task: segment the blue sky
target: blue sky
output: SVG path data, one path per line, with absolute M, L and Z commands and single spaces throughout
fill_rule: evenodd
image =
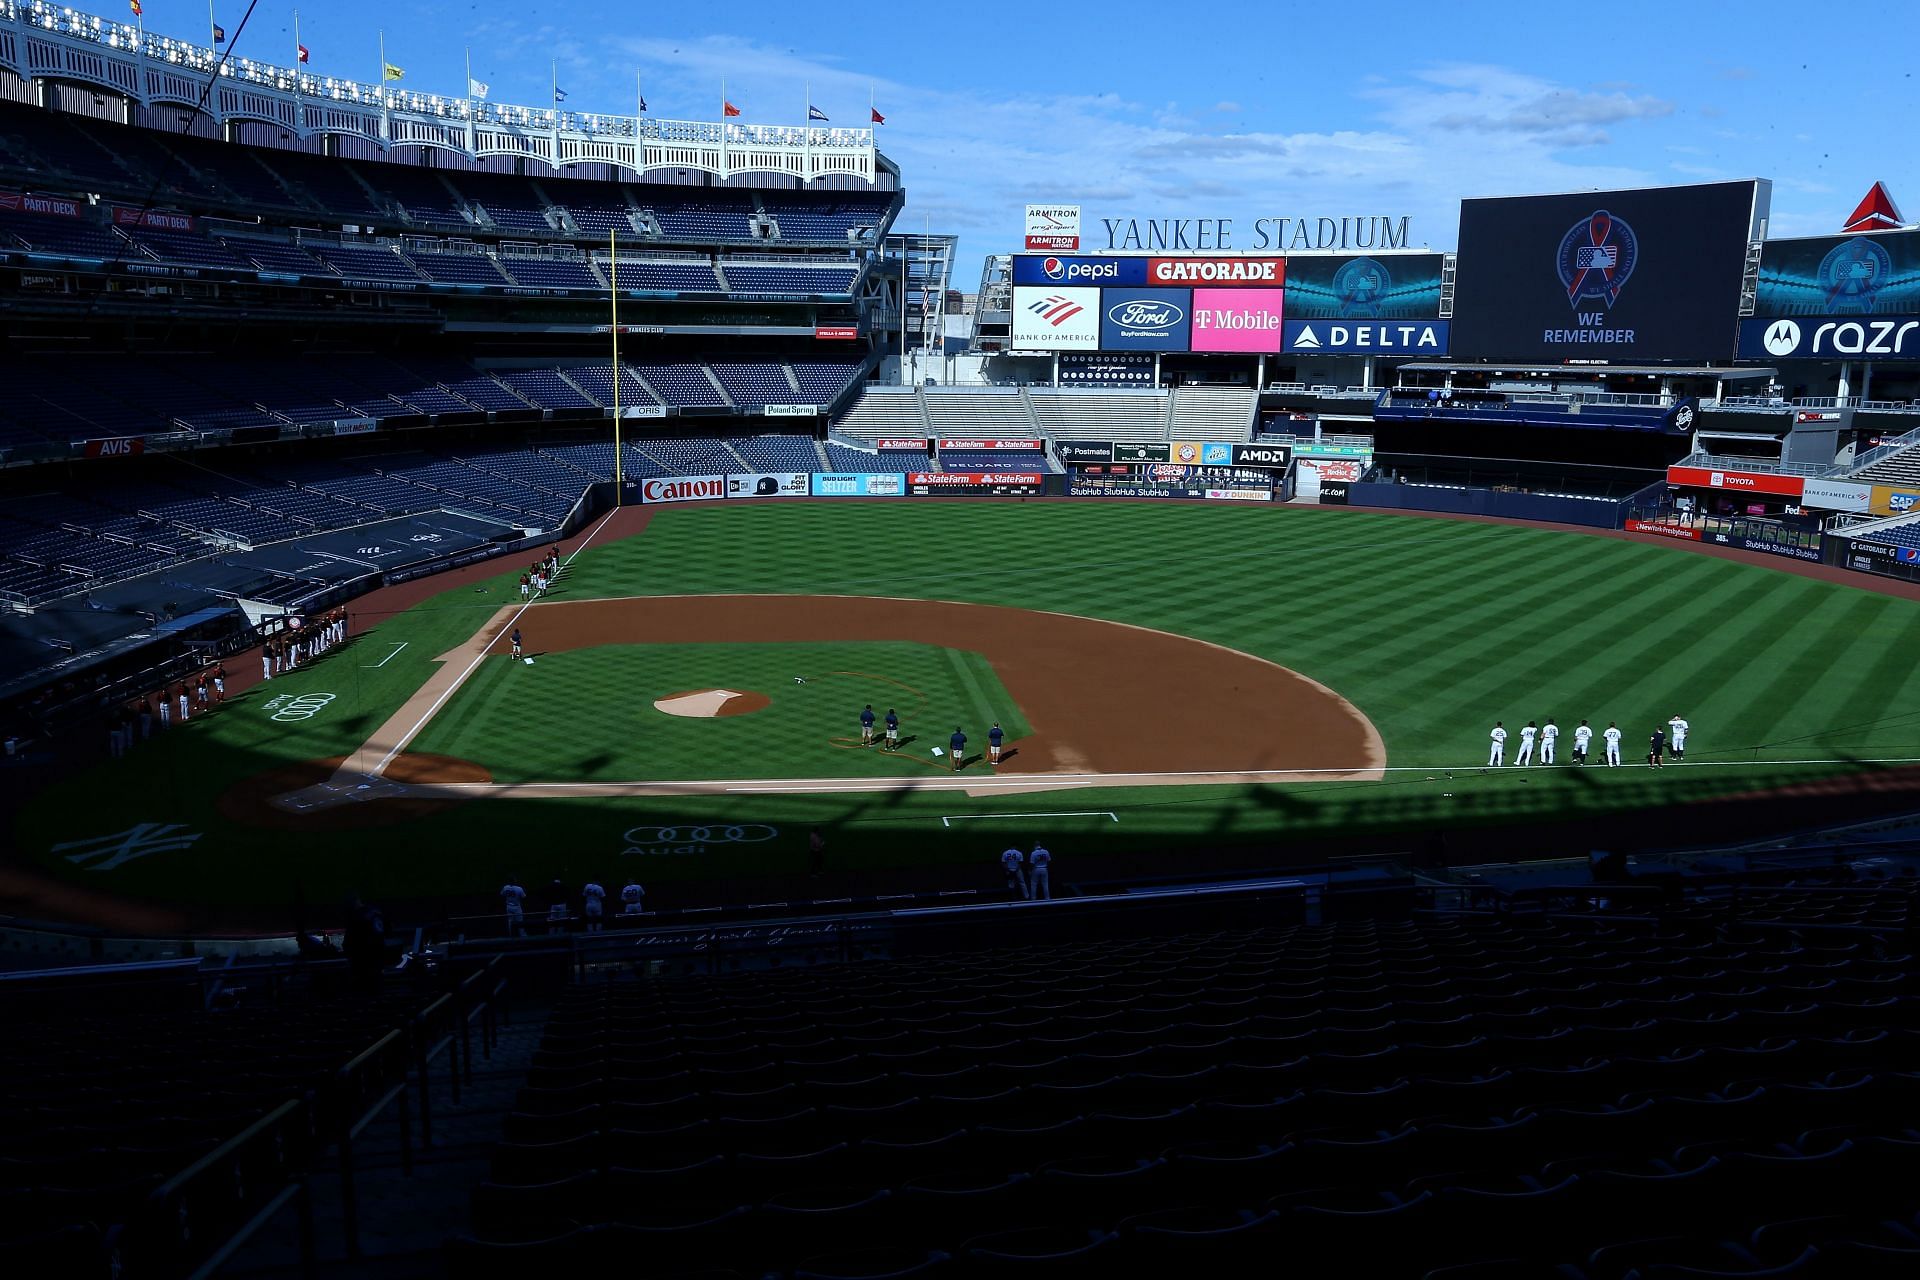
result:
M 1756 0 L 1740 6 L 1624 0 L 1605 5 L 1313 1 L 1184 5 L 979 0 L 965 5 L 722 3 L 641 6 L 601 0 L 392 4 L 340 0 L 301 8 L 300 28 L 318 73 L 374 78 L 379 29 L 409 88 L 459 94 L 465 47 L 496 101 L 538 105 L 548 100 L 551 61 L 573 108 L 632 111 L 637 71 L 655 116 L 715 119 L 722 80 L 749 122 L 799 123 L 808 96 L 837 123 L 864 121 L 870 92 L 887 119 L 880 145 L 903 167 L 909 203 L 902 226 L 962 235 L 961 284 L 972 287 L 981 254 L 1017 248 L 1025 201 L 1081 203 L 1086 217 L 1231 217 L 1410 214 L 1413 244 L 1452 249 L 1460 197 L 1761 176 L 1775 179 L 1773 236 L 1832 232 L 1876 177 L 1920 214 L 1920 189 L 1906 128 L 1920 104 L 1911 66 L 1920 10 L 1892 4 L 1829 24 L 1815 7 Z M 250 56 L 286 61 L 292 46 L 291 4 L 262 0 L 237 48 Z M 144 0 L 149 28 L 205 39 L 205 13 L 190 0 Z M 219 21 L 234 32 L 245 4 L 219 0 Z

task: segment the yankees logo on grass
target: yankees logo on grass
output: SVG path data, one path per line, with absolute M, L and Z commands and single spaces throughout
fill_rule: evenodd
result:
M 307 720 L 334 701 L 337 695 L 329 693 L 312 693 L 293 696 L 283 695 L 270 700 L 266 705 L 273 720 L 283 722 Z
M 712 825 L 637 826 L 625 831 L 623 838 L 627 845 L 622 855 L 681 856 L 703 854 L 710 845 L 759 843 L 776 839 L 779 834 L 778 828 L 763 824 L 716 824 Z

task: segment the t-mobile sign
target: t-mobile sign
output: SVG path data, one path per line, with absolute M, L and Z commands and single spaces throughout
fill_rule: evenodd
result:
M 1280 353 L 1284 325 L 1283 312 L 1284 289 L 1260 289 L 1238 288 L 1224 289 L 1196 288 L 1192 296 L 1191 350 L 1198 352 L 1231 352 Z

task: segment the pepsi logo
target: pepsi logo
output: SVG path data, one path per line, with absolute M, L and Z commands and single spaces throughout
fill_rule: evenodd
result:
M 1050 279 L 1058 280 L 1066 277 L 1066 267 L 1058 257 L 1047 257 L 1042 263 L 1042 271 Z

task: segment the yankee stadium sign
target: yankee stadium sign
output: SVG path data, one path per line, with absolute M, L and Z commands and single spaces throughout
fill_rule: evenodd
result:
M 1257 217 L 1236 244 L 1236 227 L 1232 218 L 1102 218 L 1099 222 L 1105 233 L 1107 250 L 1210 252 L 1296 250 L 1403 249 L 1410 247 L 1410 216 L 1367 215 L 1340 217 Z

